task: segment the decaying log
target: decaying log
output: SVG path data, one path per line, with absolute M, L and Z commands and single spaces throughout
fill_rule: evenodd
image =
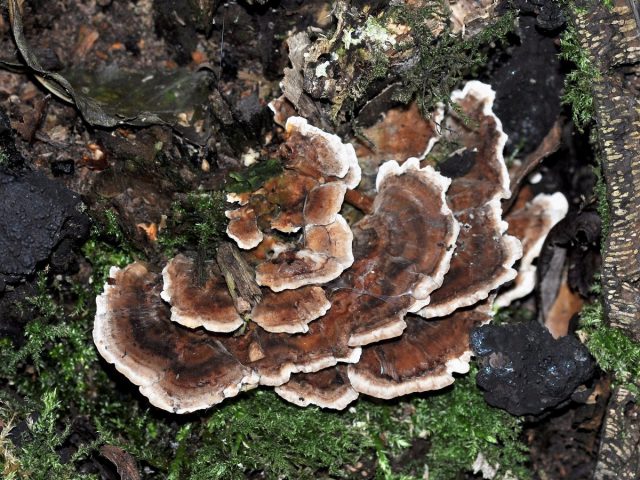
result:
M 605 311 L 610 325 L 625 330 L 635 341 L 640 341 L 640 102 L 640 26 L 636 23 L 633 0 L 615 0 L 613 8 L 609 9 L 601 1 L 589 0 L 580 3 L 575 20 L 582 46 L 589 52 L 591 60 L 600 73 L 599 78 L 594 78 L 594 101 L 599 145 L 601 152 L 610 216 L 610 230 L 605 243 L 603 259 L 602 277 Z
M 610 227 L 604 246 L 602 274 L 603 298 L 607 320 L 610 326 L 621 328 L 636 341 L 640 340 L 640 97 L 640 27 L 635 0 L 614 0 L 612 9 L 599 0 L 577 1 L 574 20 L 582 44 L 600 74 L 593 82 L 596 127 L 609 208 Z M 619 385 L 609 401 L 594 479 L 640 479 L 640 433 L 638 395 Z

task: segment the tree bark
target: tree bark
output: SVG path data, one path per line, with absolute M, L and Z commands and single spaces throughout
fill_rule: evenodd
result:
M 610 228 L 604 247 L 602 277 L 604 305 L 609 325 L 623 329 L 636 341 L 640 340 L 640 234 L 640 28 L 636 21 L 634 0 L 615 0 L 613 9 L 608 9 L 600 0 L 580 1 L 575 21 L 583 47 L 590 53 L 591 60 L 600 72 L 600 77 L 594 79 L 594 98 L 599 147 L 601 151 L 604 177 L 606 183 L 610 217 Z
M 640 478 L 640 408 L 638 395 L 619 385 L 614 391 L 610 399 L 602 431 L 601 444 L 597 459 L 594 480 L 635 480 Z
M 612 8 L 607 8 L 601 0 L 583 0 L 576 3 L 574 22 L 583 46 L 589 53 L 590 59 L 601 74 L 593 80 L 594 102 L 599 149 L 601 154 L 604 179 L 606 184 L 610 224 L 604 245 L 602 275 L 603 297 L 607 322 L 610 326 L 622 329 L 634 340 L 640 341 L 640 97 L 640 22 L 636 0 L 614 0 Z M 640 408 L 638 395 L 623 386 L 618 386 L 613 393 L 607 409 L 594 478 L 598 480 L 618 479 L 629 480 L 640 478 Z

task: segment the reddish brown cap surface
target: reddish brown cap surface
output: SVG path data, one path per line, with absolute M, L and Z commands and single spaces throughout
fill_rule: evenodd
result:
M 268 233 L 271 238 L 279 232 L 300 234 L 296 239 L 287 238 L 278 243 L 280 247 L 257 268 L 256 280 L 259 284 L 270 288 L 276 292 L 308 285 L 323 284 L 338 277 L 353 261 L 351 242 L 352 236 L 349 226 L 339 213 L 347 188 L 353 188 L 360 182 L 360 168 L 352 146 L 344 143 L 336 136 L 309 125 L 307 121 L 299 117 L 292 117 L 287 120 L 285 132 L 287 139 L 281 150 L 285 169 L 283 173 L 267 181 L 262 187 L 245 198 L 238 199 L 246 205 L 226 213 L 231 220 L 227 232 L 243 249 L 258 247 Z
M 94 341 L 101 355 L 140 388 L 140 392 L 159 408 L 177 413 L 185 413 L 208 407 L 257 385 L 258 377 L 255 371 L 242 365 L 224 346 L 215 335 L 190 330 L 171 322 L 169 307 L 160 299 L 161 276 L 150 272 L 142 263 L 134 263 L 121 270 L 115 267 L 111 269 L 109 282 L 105 286 L 105 292 L 97 298 L 97 309 L 93 333 Z
M 295 335 L 268 332 L 254 324 L 249 325 L 244 335 L 231 338 L 225 345 L 242 363 L 255 369 L 259 373 L 261 385 L 277 386 L 287 382 L 292 374 L 302 372 L 315 372 L 334 365 L 339 362 L 350 363 L 357 362 L 361 352 L 361 348 L 350 348 L 347 344 L 348 332 L 343 328 L 342 321 L 345 317 L 347 305 L 333 299 L 331 309 L 321 318 L 310 323 L 308 333 Z
M 401 337 L 365 348 L 358 364 L 349 366 L 348 374 L 352 387 L 357 391 L 374 397 L 387 399 L 411 393 L 440 389 L 454 382 L 453 373 L 464 373 L 468 372 L 471 353 L 469 345 L 469 335 L 472 329 L 491 320 L 490 303 L 486 302 L 471 309 L 460 310 L 445 318 L 429 321 L 413 316 L 406 318 L 407 328 Z
M 511 267 L 522 255 L 521 245 L 516 238 L 505 234 L 508 225 L 502 221 L 501 200 L 510 197 L 509 177 L 502 153 L 506 140 L 500 121 L 491 110 L 496 95 L 490 86 L 476 81 L 467 83 L 462 91 L 455 91 L 451 97 L 466 117 L 466 121 L 451 113 L 444 122 L 447 139 L 458 143 L 464 147 L 440 165 L 442 174 L 452 177 L 451 185 L 447 193 L 447 200 L 461 226 L 460 232 L 449 270 L 440 288 L 432 294 L 429 304 L 418 312 L 424 318 L 444 317 L 459 308 L 466 307 L 486 298 L 490 292 L 515 278 L 517 272 Z
M 309 331 L 308 323 L 324 315 L 332 305 L 326 297 L 322 288 L 315 286 L 310 286 L 292 290 L 287 290 L 279 293 L 267 292 L 260 303 L 252 310 L 251 319 L 266 331 L 274 333 L 305 333 Z
M 256 269 L 256 280 L 258 284 L 269 287 L 276 292 L 288 289 L 294 289 L 307 285 L 326 283 L 336 278 L 353 263 L 352 245 L 353 235 L 347 223 L 341 215 L 337 215 L 334 222 L 327 225 L 306 225 L 304 233 L 304 248 L 286 251 L 265 262 L 261 263 Z
M 240 248 L 247 250 L 256 247 L 263 239 L 263 233 L 258 227 L 256 213 L 254 209 L 248 206 L 244 206 L 234 210 L 225 211 L 225 214 L 229 220 L 226 232 L 228 236 L 234 240 Z
M 510 198 L 510 180 L 503 156 L 503 150 L 507 140 L 500 121 L 491 109 L 496 95 L 489 85 L 476 81 L 469 81 L 462 90 L 454 91 L 451 96 L 452 102 L 456 104 L 464 115 L 463 119 L 454 112 L 450 112 L 444 122 L 443 134 L 449 142 L 460 144 L 462 148 L 440 165 L 440 173 L 451 178 L 452 182 L 447 194 L 447 199 L 452 210 L 456 212 L 472 207 L 481 206 L 493 200 Z
M 400 166 L 394 161 L 384 164 L 378 176 L 378 194 L 375 200 L 373 213 L 364 217 L 354 228 L 354 264 L 330 287 L 337 292 L 330 297 L 333 307 L 326 316 L 317 321 L 322 325 L 328 318 L 339 323 L 350 347 L 357 347 L 400 335 L 405 327 L 404 319 L 405 313 L 426 303 L 432 290 L 439 286 L 449 266 L 452 251 L 458 232 L 458 226 L 443 197 L 449 182 L 430 167 L 420 168 L 417 159 L 411 159 Z M 337 302 L 342 308 L 335 309 Z
M 486 298 L 491 291 L 514 279 L 517 273 L 512 267 L 522 254 L 520 243 L 515 237 L 503 234 L 507 225 L 501 219 L 502 211 L 498 200 L 477 208 L 470 208 L 455 215 L 462 226 L 449 271 L 440 288 L 432 293 L 430 303 L 417 313 L 425 318 L 433 318 L 447 315 L 459 308 L 466 307 Z
M 275 388 L 275 392 L 284 399 L 301 407 L 305 407 L 311 404 L 326 408 L 341 410 L 357 399 L 359 394 L 352 388 L 347 375 L 347 366 L 341 365 L 314 373 L 293 375 L 289 382 Z
M 395 107 L 387 111 L 381 119 L 370 127 L 362 129 L 362 137 L 368 142 L 360 141 L 356 150 L 363 172 L 365 179 L 375 178 L 380 165 L 386 161 L 394 160 L 402 164 L 406 159 L 414 157 L 421 159 L 426 156 L 440 136 L 440 126 L 444 113 L 442 107 L 432 113 L 429 119 L 424 116 L 415 102 L 407 106 Z M 364 188 L 369 188 L 368 181 Z
M 411 297 L 410 309 L 416 309 L 427 303 L 431 292 L 440 286 L 448 269 L 455 242 L 459 232 L 459 226 L 447 204 L 444 195 L 450 182 L 428 166 L 421 169 L 417 159 L 410 159 L 401 166 L 394 161 L 387 162 L 381 166 L 376 183 L 378 194 L 374 201 L 373 214 L 366 216 L 354 226 L 354 249 L 357 260 L 352 268 L 344 275 L 345 279 L 354 289 L 382 298 L 406 295 Z
M 237 311 L 223 276 L 212 262 L 208 262 L 204 267 L 202 286 L 198 284 L 197 274 L 194 260 L 180 254 L 169 261 L 163 270 L 163 289 L 160 296 L 171 305 L 171 320 L 182 325 L 192 328 L 202 327 L 213 332 L 232 332 L 244 324 L 243 320 Z

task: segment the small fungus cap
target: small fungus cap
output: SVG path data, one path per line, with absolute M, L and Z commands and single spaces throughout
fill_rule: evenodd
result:
M 285 170 L 280 175 L 269 180 L 259 189 L 248 195 L 232 197 L 242 206 L 226 212 L 229 222 L 227 233 L 242 249 L 249 250 L 259 247 L 267 237 L 272 238 L 280 232 L 288 234 L 297 233 L 297 240 L 291 243 L 291 238 L 284 239 L 276 245 L 271 255 L 257 267 L 256 282 L 276 292 L 313 285 L 321 285 L 338 277 L 353 262 L 351 230 L 340 213 L 347 189 L 355 188 L 360 181 L 361 172 L 353 146 L 342 142 L 340 138 L 308 124 L 302 117 L 289 117 L 285 127 L 286 140 L 280 150 Z
M 569 207 L 566 197 L 562 193 L 558 192 L 553 194 L 539 194 L 521 208 L 512 210 L 506 217 L 509 225 L 508 232 L 520 240 L 523 248 L 523 254 L 519 264 L 517 276 L 511 285 L 497 296 L 495 304 L 499 307 L 506 307 L 516 300 L 524 297 L 531 293 L 535 287 L 537 268 L 534 263 L 540 254 L 545 240 L 551 229 L 567 215 Z
M 223 276 L 217 267 L 210 262 L 203 267 L 205 277 L 202 281 L 202 285 L 198 285 L 196 266 L 193 260 L 183 255 L 179 254 L 168 262 L 162 271 L 163 287 L 160 297 L 171 305 L 171 317 L 172 321 L 190 328 L 202 327 L 213 332 L 232 332 L 244 324 L 243 320 L 237 311 Z
M 305 407 L 311 404 L 324 408 L 342 410 L 358 398 L 359 394 L 352 387 L 348 378 L 346 366 L 342 365 L 327 369 L 315 373 L 294 375 L 288 383 L 275 388 L 275 392 L 284 399 L 301 407 Z
M 374 397 L 388 399 L 412 393 L 441 389 L 454 382 L 453 373 L 467 373 L 472 352 L 469 346 L 469 336 L 472 329 L 491 320 L 491 311 L 488 302 L 470 309 L 460 310 L 447 317 L 428 322 L 414 316 L 406 318 L 407 328 L 401 337 L 365 348 L 359 363 L 349 366 L 348 371 L 349 380 L 354 390 Z
M 277 293 L 268 291 L 260 303 L 252 310 L 251 319 L 261 327 L 267 331 L 275 333 L 305 333 L 309 331 L 308 323 L 324 315 L 331 308 L 331 303 L 327 298 L 322 288 L 315 286 L 308 286 L 293 290 L 287 290 Z

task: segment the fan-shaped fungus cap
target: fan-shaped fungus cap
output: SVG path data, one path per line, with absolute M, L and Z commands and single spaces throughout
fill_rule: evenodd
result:
M 149 271 L 142 263 L 136 262 L 122 269 L 112 268 L 104 293 L 97 298 L 97 309 L 93 332 L 94 341 L 101 355 L 136 385 L 152 404 L 160 408 L 177 413 L 186 413 L 211 406 L 242 391 L 257 386 L 258 376 L 255 371 L 241 364 L 223 345 L 215 336 L 202 332 L 194 332 L 179 326 L 169 320 L 169 307 L 160 299 L 161 277 Z
M 278 386 L 288 381 L 292 374 L 302 372 L 306 373 L 315 372 L 335 365 L 339 362 L 346 363 L 358 362 L 361 352 L 361 348 L 348 348 L 346 340 L 347 333 L 342 330 L 340 323 L 334 320 L 341 318 L 340 315 L 329 318 L 333 313 L 342 310 L 341 306 L 333 302 L 331 309 L 322 319 L 309 323 L 309 333 L 294 335 L 269 333 L 254 324 L 249 324 L 244 335 L 230 338 L 225 344 L 229 351 L 244 364 L 256 370 L 260 376 L 260 384 L 270 386 Z
M 569 206 L 566 198 L 562 193 L 558 192 L 553 194 L 539 194 L 521 208 L 512 210 L 506 217 L 509 225 L 508 232 L 520 239 L 523 249 L 523 254 L 518 269 L 518 273 L 512 285 L 497 296 L 495 304 L 500 307 L 505 307 L 515 300 L 524 297 L 534 290 L 536 279 L 536 267 L 533 263 L 539 255 L 545 240 L 551 229 L 567 215 Z
M 342 365 L 327 369 L 315 373 L 294 375 L 286 384 L 275 388 L 275 392 L 284 399 L 301 407 L 305 407 L 311 404 L 326 408 L 341 410 L 357 399 L 359 394 L 352 387 L 348 379 L 346 366 Z
M 261 263 L 256 269 L 256 280 L 258 284 L 269 287 L 276 292 L 288 289 L 294 289 L 307 285 L 326 283 L 336 278 L 353 263 L 352 244 L 353 236 L 350 228 L 342 216 L 337 214 L 335 221 L 327 225 L 321 226 L 305 226 L 305 248 L 297 250 L 286 251 L 274 257 L 269 261 Z
M 378 269 L 369 272 L 366 268 L 352 269 L 348 275 L 357 279 L 357 284 L 373 295 L 384 295 L 388 292 L 381 285 L 392 283 L 391 291 L 396 295 L 409 295 L 413 298 L 412 309 L 428 299 L 430 293 L 440 286 L 449 267 L 454 245 L 459 233 L 459 226 L 446 202 L 445 193 L 450 184 L 449 180 L 436 172 L 429 166 L 421 168 L 418 160 L 412 157 L 400 167 L 394 160 L 381 165 L 376 182 L 377 195 L 374 201 L 373 214 L 364 217 L 355 227 L 362 263 L 371 265 L 371 258 L 377 255 Z M 373 280 L 375 275 L 384 276 L 389 280 Z
M 447 198 L 453 211 L 457 212 L 473 206 L 480 206 L 492 200 L 510 198 L 510 183 L 508 171 L 504 162 L 503 151 L 507 137 L 502 128 L 502 123 L 492 110 L 495 99 L 495 94 L 490 85 L 477 81 L 470 81 L 460 90 L 453 91 L 451 101 L 456 104 L 465 117 L 463 119 L 451 110 L 444 120 L 443 135 L 447 140 L 461 144 L 463 148 L 439 166 L 443 175 L 452 178 L 452 184 L 447 194 Z
M 266 293 L 260 303 L 252 310 L 251 319 L 267 331 L 275 333 L 305 333 L 309 331 L 308 323 L 324 315 L 329 309 L 331 305 L 322 288 L 315 286 L 310 286 L 292 290 L 287 290 L 278 293 L 270 292 Z
M 427 391 L 443 388 L 454 382 L 453 373 L 464 373 L 468 372 L 471 353 L 469 342 L 470 332 L 477 326 L 487 323 L 491 318 L 490 304 L 486 302 L 471 309 L 460 310 L 445 318 L 429 321 L 414 317 L 406 318 L 407 328 L 401 337 L 365 348 L 358 364 L 349 366 L 348 374 L 352 387 L 357 391 L 374 397 L 387 399 L 411 393 Z
M 239 247 L 245 250 L 255 248 L 263 240 L 264 236 L 262 232 L 258 227 L 256 211 L 250 207 L 243 207 L 238 209 L 225 211 L 225 215 L 229 220 L 226 231 L 227 235 L 235 241 Z
M 301 406 L 312 404 L 325 408 L 343 409 L 362 393 L 378 398 L 388 399 L 412 393 L 441 389 L 454 382 L 453 373 L 464 373 L 468 372 L 471 353 L 469 338 L 472 329 L 491 321 L 491 301 L 486 301 L 474 307 L 460 310 L 442 319 L 427 321 L 414 316 L 406 317 L 407 327 L 402 336 L 364 347 L 359 362 L 345 366 L 339 366 L 313 373 L 294 375 L 287 383 L 275 389 L 277 393 L 286 400 Z
M 224 278 L 216 266 L 210 262 L 204 266 L 202 285 L 198 285 L 196 266 L 193 260 L 183 255 L 179 254 L 168 262 L 162 271 L 163 281 L 162 299 L 171 304 L 171 320 L 187 327 L 194 328 L 201 327 L 214 332 L 232 332 L 244 324 L 243 319 L 238 313 L 228 289 Z
M 360 181 L 361 171 L 353 146 L 342 142 L 340 138 L 308 124 L 307 120 L 301 117 L 290 117 L 287 121 L 285 129 L 288 137 L 286 145 L 293 151 L 287 161 L 287 167 L 317 179 L 326 178 L 343 179 L 347 188 L 355 188 Z
M 441 164 L 441 173 L 453 178 L 447 194 L 447 200 L 461 225 L 460 233 L 450 268 L 441 287 L 432 294 L 429 305 L 418 312 L 425 318 L 441 317 L 486 298 L 492 290 L 515 278 L 517 272 L 510 267 L 522 256 L 521 245 L 516 238 L 505 234 L 508 225 L 502 221 L 501 200 L 510 196 L 509 177 L 502 153 L 507 137 L 503 132 L 500 121 L 491 110 L 495 95 L 490 86 L 476 81 L 467 83 L 462 91 L 453 92 L 451 98 L 468 118 L 465 123 L 453 113 L 445 119 L 445 131 L 450 139 L 464 145 L 462 149 Z
M 416 102 L 408 106 L 395 107 L 387 111 L 379 121 L 366 128 L 362 129 L 362 136 L 368 142 L 360 141 L 357 147 L 356 151 L 365 179 L 371 178 L 375 179 L 379 167 L 384 161 L 393 160 L 401 163 L 410 158 L 423 159 L 430 151 L 440 136 L 440 124 L 444 115 L 444 110 L 441 106 L 427 119 L 420 110 Z M 364 186 L 368 190 L 368 184 Z
M 428 302 L 429 294 L 440 285 L 448 268 L 459 227 L 443 196 L 450 182 L 428 166 L 421 169 L 417 159 L 410 159 L 401 166 L 394 160 L 381 165 L 377 180 L 378 193 L 374 202 L 373 213 L 366 216 L 354 226 L 354 241 L 355 263 L 335 283 L 335 288 L 342 288 L 351 295 L 350 319 L 345 320 L 351 332 L 348 345 L 359 346 L 399 335 L 405 326 L 403 319 L 405 312 L 419 308 Z

